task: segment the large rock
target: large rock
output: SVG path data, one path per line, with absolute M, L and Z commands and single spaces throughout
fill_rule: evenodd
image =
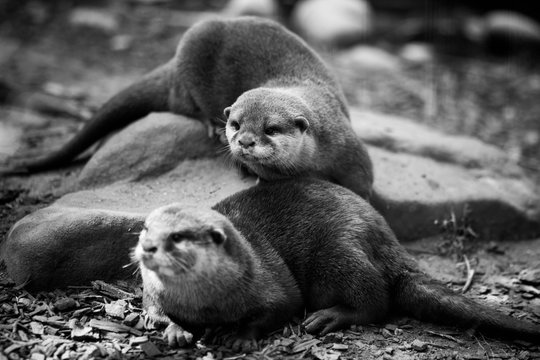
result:
M 113 141 L 107 142 L 88 162 L 79 176 L 80 186 L 85 187 L 91 187 L 111 183 L 117 180 L 139 180 L 147 176 L 156 176 L 174 168 L 181 160 L 216 156 L 219 146 L 209 138 L 205 131 L 201 131 L 202 127 L 199 121 L 180 116 L 172 116 L 166 113 L 157 113 L 138 122 L 136 126 L 130 126 L 115 136 Z
M 401 66 L 399 58 L 378 47 L 365 45 L 357 45 L 337 54 L 335 61 L 340 68 L 349 69 L 352 71 L 364 72 L 375 71 L 395 73 L 399 71 Z
M 372 33 L 372 15 L 370 6 L 365 0 L 335 0 L 331 1 L 323 0 L 306 0 L 298 3 L 294 8 L 291 14 L 291 23 L 294 29 L 309 42 L 313 44 L 325 47 L 330 47 L 347 46 L 364 40 Z
M 256 16 L 269 18 L 279 20 L 281 16 L 279 4 L 276 0 L 229 0 L 223 9 L 221 14 L 228 16 Z
M 209 207 L 223 198 L 255 183 L 255 178 L 242 176 L 227 160 L 223 154 L 223 146 L 208 139 L 205 128 L 200 122 L 168 114 L 155 114 L 133 124 L 111 138 L 93 157 L 81 172 L 78 181 L 78 191 L 64 196 L 47 208 L 34 212 L 15 224 L 2 245 L 1 253 L 10 274 L 17 283 L 29 282 L 29 287 L 40 288 L 85 283 L 92 279 L 108 279 L 126 276 L 130 272 L 122 267 L 129 262 L 129 249 L 135 244 L 136 234 L 145 215 L 158 206 L 173 202 Z M 375 188 L 378 195 L 374 205 L 385 217 L 400 239 L 405 240 L 430 236 L 440 232 L 434 221 L 448 219 L 453 213 L 459 218 L 467 206 L 471 210 L 470 219 L 477 234 L 490 239 L 532 236 L 540 232 L 540 201 L 534 186 L 501 150 L 470 138 L 446 135 L 407 120 L 353 109 L 352 114 L 353 128 L 368 144 L 375 168 Z

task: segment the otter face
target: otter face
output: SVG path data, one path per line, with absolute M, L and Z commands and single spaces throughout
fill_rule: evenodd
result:
M 224 231 L 219 225 L 201 221 L 201 217 L 196 217 L 186 212 L 180 211 L 176 206 L 168 206 L 156 210 L 147 217 L 144 228 L 139 237 L 139 241 L 134 250 L 133 258 L 140 262 L 141 266 L 156 273 L 156 275 L 164 280 L 175 281 L 188 279 L 192 276 L 197 277 L 205 274 L 209 275 L 215 272 L 219 272 L 220 260 L 224 257 L 226 250 L 224 245 L 227 241 L 227 237 Z
M 302 163 L 309 159 L 314 148 L 314 141 L 308 133 L 310 125 L 306 115 L 286 102 L 274 101 L 270 103 L 251 103 L 240 97 L 237 102 L 223 111 L 227 118 L 226 135 L 232 156 L 237 160 L 241 162 L 262 178 L 269 180 L 292 175 L 302 171 Z

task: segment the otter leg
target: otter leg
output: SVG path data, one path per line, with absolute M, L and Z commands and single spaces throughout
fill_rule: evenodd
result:
M 347 307 L 342 305 L 337 305 L 332 307 L 316 311 L 306 318 L 302 325 L 308 333 L 317 333 L 321 335 L 344 328 L 354 324 L 363 324 L 370 323 L 376 320 L 378 316 L 373 314 L 371 311 L 364 311 Z

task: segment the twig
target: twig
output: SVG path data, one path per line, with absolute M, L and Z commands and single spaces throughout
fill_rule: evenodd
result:
M 464 255 L 464 260 L 466 265 L 467 271 L 467 279 L 462 289 L 462 293 L 464 293 L 468 291 L 472 283 L 475 272 L 475 270 L 471 268 L 470 262 L 469 261 L 466 255 Z
M 425 330 L 425 332 L 431 335 L 441 337 L 455 342 L 461 345 L 465 344 L 464 343 L 464 342 L 450 335 L 445 334 L 441 333 L 437 333 L 433 331 L 427 330 Z

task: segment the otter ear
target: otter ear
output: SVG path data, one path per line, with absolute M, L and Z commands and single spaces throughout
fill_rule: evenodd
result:
M 297 116 L 294 120 L 295 124 L 300 130 L 301 132 L 305 132 L 309 127 L 309 121 L 303 116 Z
M 228 118 L 230 114 L 231 108 L 230 106 L 225 108 L 223 114 L 224 112 L 224 116 L 228 119 Z
M 210 235 L 215 244 L 221 244 L 225 242 L 226 238 L 226 236 L 223 230 L 221 229 L 213 229 L 210 231 Z

